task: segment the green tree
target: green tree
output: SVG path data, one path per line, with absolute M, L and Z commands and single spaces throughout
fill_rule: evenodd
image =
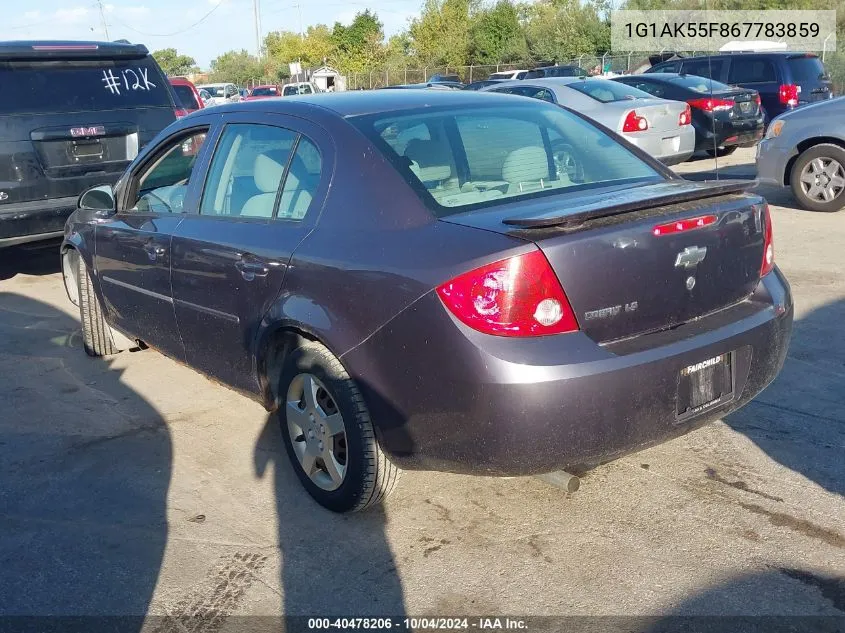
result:
M 527 59 L 528 47 L 522 27 L 519 21 L 519 13 L 516 6 L 508 0 L 499 0 L 494 6 L 480 10 L 472 21 L 471 32 L 472 62 L 478 64 L 493 64 L 501 62 L 505 63 Z
M 255 56 L 251 55 L 245 50 L 236 51 L 232 50 L 223 54 L 212 61 L 210 77 L 212 81 L 225 81 L 243 85 L 254 79 L 261 79 L 264 75 L 264 70 L 261 63 Z
M 384 62 L 386 55 L 384 40 L 383 26 L 375 13 L 368 10 L 358 13 L 348 27 L 336 21 L 332 30 L 331 39 L 333 46 L 332 58 L 335 63 L 346 71 L 359 72 L 370 69 Z
M 175 48 L 167 48 L 151 53 L 166 75 L 171 76 L 176 76 L 185 75 L 198 71 L 194 58 L 183 54 L 179 54 Z
M 426 0 L 419 18 L 411 21 L 409 32 L 412 42 L 412 48 L 420 61 L 428 65 L 446 65 L 455 67 L 467 65 L 470 61 L 472 15 L 478 4 L 477 0 Z
M 272 32 L 265 37 L 264 48 L 268 57 L 273 60 L 276 65 L 282 64 L 286 65 L 291 62 L 301 61 L 304 66 L 319 65 L 333 56 L 334 46 L 329 28 L 321 24 L 308 27 L 304 37 L 290 31 Z

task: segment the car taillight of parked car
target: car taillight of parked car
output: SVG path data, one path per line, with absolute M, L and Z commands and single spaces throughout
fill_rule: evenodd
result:
M 761 98 L 759 93 L 755 93 L 754 98 L 755 101 L 758 106 L 760 106 L 762 105 Z
M 188 115 L 188 111 L 184 109 L 178 108 L 174 110 L 174 112 L 177 119 L 179 119 L 183 117 Z
M 627 115 L 624 121 L 622 132 L 637 132 L 646 131 L 648 128 L 648 122 L 644 117 L 638 116 L 635 110 L 631 110 Z
M 768 204 L 765 204 L 762 211 L 762 218 L 765 223 L 764 232 L 764 242 L 763 259 L 761 269 L 761 276 L 764 276 L 772 271 L 774 267 L 774 257 L 773 234 L 772 218 Z
M 733 109 L 732 108 L 736 105 L 733 100 L 717 98 L 700 98 L 687 101 L 690 106 L 708 112 L 713 112 Z
M 579 330 L 576 318 L 562 287 L 544 254 L 539 249 L 483 266 L 463 274 L 439 286 L 436 293 L 452 314 L 465 324 L 481 333 L 511 337 L 529 337 L 572 332 Z
M 679 116 L 679 126 L 691 125 L 691 109 L 688 103 L 685 109 Z
M 796 106 L 798 103 L 799 86 L 792 84 L 779 85 L 779 103 L 790 106 Z

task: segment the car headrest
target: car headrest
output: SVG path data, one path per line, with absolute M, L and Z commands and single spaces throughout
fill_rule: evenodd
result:
M 440 143 L 431 140 L 413 139 L 407 145 L 403 155 L 412 162 L 411 169 L 422 182 L 440 181 L 450 178 L 452 170 L 448 150 Z
M 549 172 L 548 157 L 545 150 L 538 146 L 526 146 L 513 151 L 505 158 L 502 169 L 502 179 L 511 183 L 517 183 L 536 182 L 549 179 Z
M 264 193 L 272 193 L 277 191 L 289 154 L 289 150 L 270 150 L 256 156 L 254 163 L 253 172 L 254 181 L 257 188 Z

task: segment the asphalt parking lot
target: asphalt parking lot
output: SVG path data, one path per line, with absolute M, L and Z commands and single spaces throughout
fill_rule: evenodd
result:
M 789 192 L 763 190 L 774 206 L 776 260 L 791 282 L 797 310 L 791 349 L 782 375 L 749 406 L 721 421 L 679 439 L 589 472 L 577 493 L 568 495 L 535 479 L 491 479 L 409 471 L 382 511 L 339 517 L 319 508 L 302 490 L 287 460 L 276 423 L 259 405 L 154 352 L 127 352 L 99 361 L 82 353 L 77 309 L 65 298 L 55 250 L 9 252 L 0 257 L 0 614 L 213 614 L 209 628 L 226 628 L 232 616 L 266 614 L 670 615 L 674 614 L 845 615 L 845 275 L 845 212 L 824 215 L 795 209 Z M 752 148 L 719 160 L 728 175 L 754 177 Z M 680 165 L 680 172 L 711 173 L 712 159 Z M 161 630 L 189 630 L 185 623 L 164 623 Z

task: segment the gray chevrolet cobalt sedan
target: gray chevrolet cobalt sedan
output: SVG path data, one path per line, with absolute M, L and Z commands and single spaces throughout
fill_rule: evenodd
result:
M 168 127 L 140 153 L 114 187 L 97 187 L 83 194 L 66 227 L 61 257 L 68 296 L 80 309 L 85 350 L 94 357 L 134 347 L 151 347 L 260 401 L 277 414 L 292 465 L 305 488 L 321 505 L 338 512 L 361 510 L 383 500 L 403 468 L 507 476 L 585 469 L 690 431 L 747 403 L 778 375 L 787 351 L 794 311 L 788 284 L 774 263 L 772 223 L 767 204 L 742 182 L 695 183 L 684 181 L 624 139 L 572 111 L 538 100 L 463 91 L 394 90 L 308 96 L 225 105 L 187 116 Z

